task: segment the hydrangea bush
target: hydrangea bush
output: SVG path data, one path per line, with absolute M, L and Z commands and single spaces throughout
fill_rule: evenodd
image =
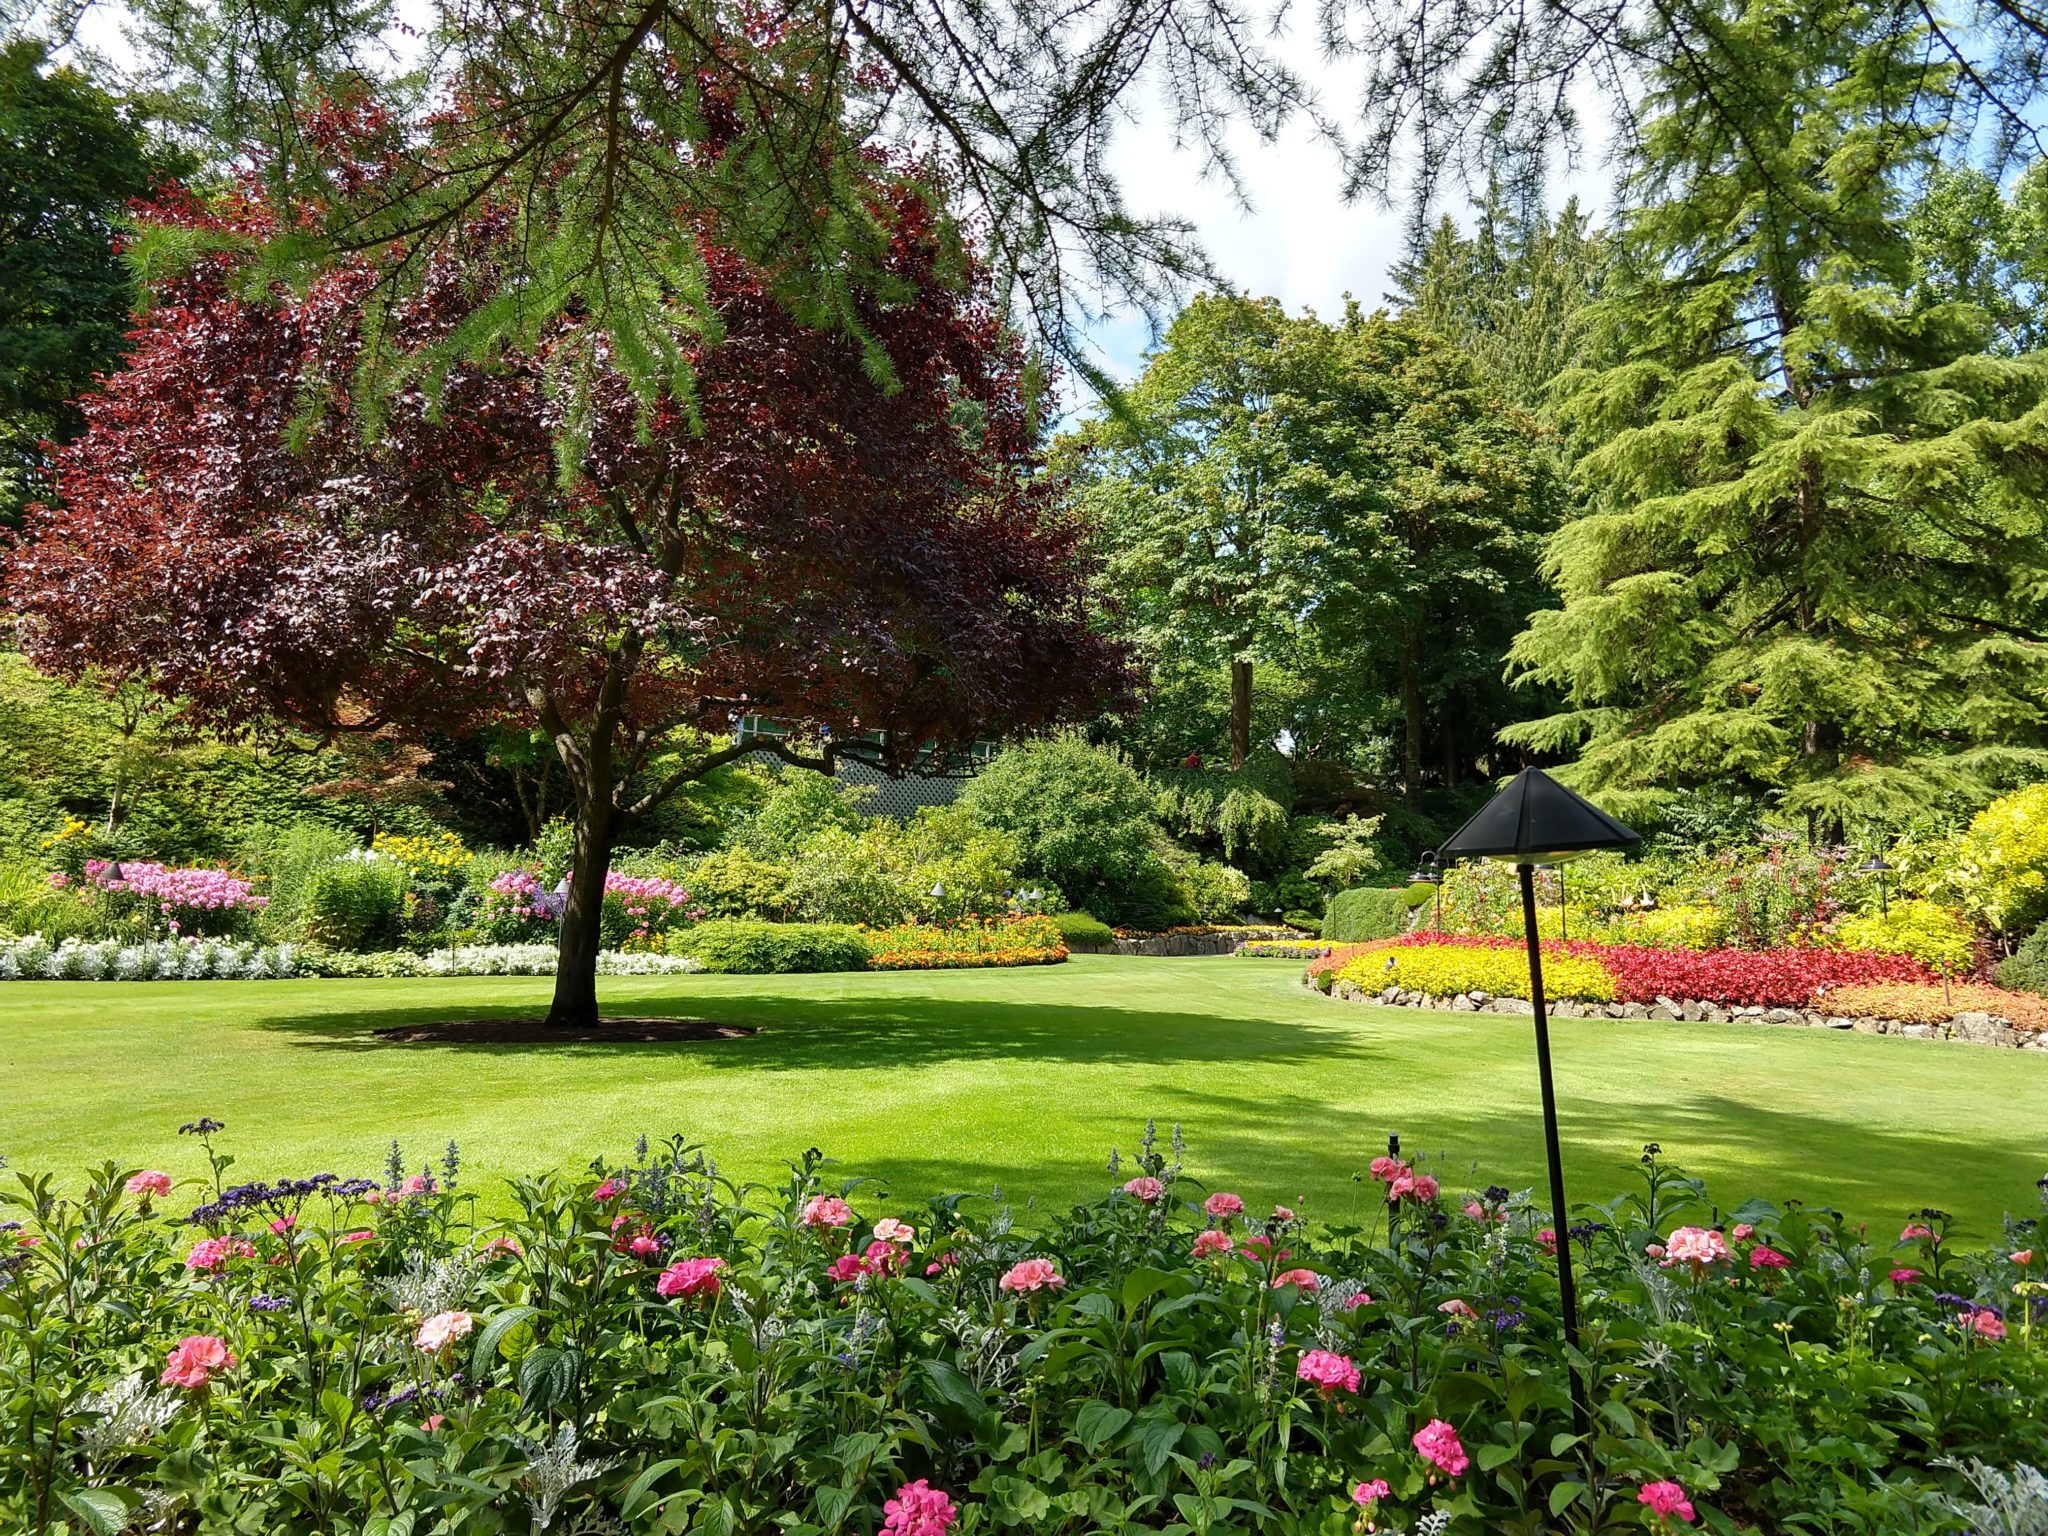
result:
M 1148 1132 L 1133 1163 L 1112 1158 L 1101 1196 L 1027 1232 L 996 1195 L 903 1204 L 810 1153 L 776 1186 L 736 1186 L 681 1139 L 576 1177 L 525 1178 L 483 1203 L 458 1186 L 456 1158 L 413 1173 L 396 1149 L 381 1179 L 301 1176 L 230 1184 L 215 1121 L 199 1121 L 212 1173 L 181 1188 L 165 1172 L 105 1166 L 67 1187 L 40 1173 L 15 1174 L 0 1283 L 0 1528 L 30 1530 L 874 1533 L 943 1536 L 948 1532 L 1594 1533 L 1635 1530 L 1965 1532 L 1988 1466 L 2018 1487 L 2048 1458 L 2048 1245 L 2034 1216 L 1970 1252 L 1936 1210 L 1873 1234 L 1828 1211 L 1756 1201 L 1726 1211 L 1648 1148 L 1638 1191 L 1555 1233 L 1522 1192 L 1470 1189 L 1390 1154 L 1363 1171 L 1361 1209 L 1326 1221 L 1206 1186 Z M 1562 1352 L 1552 1253 L 1567 1242 L 1581 1274 L 1583 1357 Z M 1569 1403 L 1574 1368 L 1591 1412 L 1581 1433 Z

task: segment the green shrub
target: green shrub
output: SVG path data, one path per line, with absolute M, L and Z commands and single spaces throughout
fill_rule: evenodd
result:
M 1113 930 L 1107 925 L 1086 912 L 1072 911 L 1056 914 L 1054 918 L 1063 939 L 1070 949 L 1097 949 L 1111 947 L 1115 937 Z
M 787 915 L 790 908 L 791 868 L 785 864 L 760 858 L 740 846 L 712 852 L 687 869 L 683 877 L 697 903 L 712 917 L 740 917 L 774 921 Z
M 698 958 L 706 972 L 726 974 L 775 974 L 862 970 L 866 966 L 870 951 L 866 938 L 854 927 L 835 924 L 772 923 L 734 919 L 705 921 L 670 938 L 668 952 Z
M 1995 972 L 1998 985 L 2009 990 L 2048 994 L 2048 924 L 2033 931 L 2012 955 L 1999 964 Z
M 1166 864 L 1167 843 L 1154 818 L 1156 795 L 1120 751 L 1091 745 L 1077 734 L 1063 734 L 1018 746 L 999 755 L 967 784 L 959 803 L 981 823 L 1015 837 L 1023 876 L 1054 883 L 1069 902 L 1115 924 L 1156 929 L 1187 921 L 1191 913 L 1181 881 Z
M 270 901 L 262 917 L 266 933 L 284 935 L 298 932 L 303 922 L 305 901 L 312 878 L 320 869 L 340 861 L 358 845 L 350 833 L 324 823 L 305 821 L 294 824 L 276 840 L 255 850 L 251 861 L 257 872 L 268 877 L 265 893 Z
M 858 806 L 873 791 L 867 787 L 842 785 L 836 779 L 810 770 L 789 769 L 765 776 L 767 789 L 761 804 L 739 827 L 734 842 L 758 858 L 781 861 L 788 859 L 824 827 L 837 827 L 848 832 L 858 832 L 865 820 Z
M 91 939 L 100 937 L 101 919 L 94 907 L 67 890 L 59 890 L 51 885 L 49 872 L 37 865 L 23 864 L 0 868 L 0 936 L 39 934 L 54 943 L 72 938 Z
M 1242 915 L 1249 904 L 1251 895 L 1250 882 L 1243 872 L 1227 864 L 1202 861 L 1191 863 L 1180 869 L 1179 876 L 1195 921 L 1205 923 L 1224 922 Z
M 1333 942 L 1354 943 L 1392 937 L 1403 931 L 1410 906 L 1406 890 L 1369 887 L 1341 891 L 1329 899 L 1323 916 L 1322 937 Z
M 301 928 L 306 941 L 331 950 L 363 952 L 396 948 L 400 937 L 405 895 L 405 873 L 396 863 L 379 858 L 348 858 L 317 868 L 306 880 Z

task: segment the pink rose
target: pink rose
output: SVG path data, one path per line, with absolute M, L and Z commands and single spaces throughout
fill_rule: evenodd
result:
M 719 1272 L 727 1266 L 721 1257 L 697 1256 L 680 1260 L 667 1267 L 657 1279 L 655 1289 L 661 1297 L 716 1298 L 722 1289 Z
M 147 1170 L 132 1175 L 124 1185 L 125 1192 L 132 1195 L 167 1197 L 173 1192 L 172 1177 L 163 1171 Z
M 801 1222 L 814 1229 L 841 1228 L 850 1225 L 853 1219 L 851 1208 L 845 1200 L 836 1196 L 817 1195 L 809 1198 L 803 1205 L 800 1215 Z
M 211 1335 L 192 1335 L 181 1338 L 169 1352 L 160 1379 L 161 1384 L 197 1390 L 207 1387 L 214 1375 L 233 1367 L 235 1359 L 222 1339 Z
M 1244 1208 L 1244 1202 L 1238 1195 L 1225 1191 L 1217 1191 L 1208 1196 L 1204 1203 L 1203 1209 L 1212 1218 L 1223 1219 L 1240 1215 Z
M 471 1314 L 457 1309 L 437 1313 L 425 1319 L 416 1332 L 415 1341 L 417 1348 L 425 1353 L 434 1354 L 469 1334 L 473 1330 L 474 1320 Z
M 1329 1397 L 1338 1392 L 1357 1394 L 1362 1377 L 1359 1367 L 1347 1356 L 1331 1351 L 1317 1349 L 1305 1351 L 1298 1362 L 1297 1378 L 1315 1387 L 1322 1396 Z
M 1751 1269 L 1786 1269 L 1792 1266 L 1789 1258 L 1765 1245 L 1760 1244 L 1751 1250 L 1749 1260 Z
M 885 1217 L 875 1223 L 873 1236 L 877 1241 L 908 1246 L 915 1241 L 915 1227 L 892 1217 Z
M 1288 1285 L 1294 1285 L 1303 1295 L 1312 1295 L 1318 1291 L 1320 1284 L 1320 1277 L 1311 1270 L 1303 1268 L 1295 1268 L 1278 1273 L 1271 1282 L 1271 1288 L 1278 1289 Z
M 1219 1256 L 1232 1250 L 1233 1240 L 1228 1233 L 1218 1229 L 1208 1228 L 1198 1232 L 1193 1241 L 1192 1256 L 1197 1259 Z
M 1149 1176 L 1139 1176 L 1131 1179 L 1123 1185 L 1123 1191 L 1142 1202 L 1149 1204 L 1158 1201 L 1165 1187 L 1159 1179 Z
M 1066 1283 L 1052 1262 L 1043 1258 L 1030 1258 L 1019 1262 L 1003 1274 L 999 1281 L 1000 1289 L 1018 1294 L 1032 1294 L 1042 1290 L 1062 1288 Z
M 1977 1335 L 1995 1342 L 2004 1340 L 2007 1336 L 2006 1325 L 1996 1313 L 1986 1308 L 1972 1312 L 1968 1320 L 1969 1326 Z
M 1675 1518 L 1683 1523 L 1691 1523 L 1695 1518 L 1694 1507 L 1678 1483 L 1670 1481 L 1659 1481 L 1643 1485 L 1639 1491 L 1638 1502 L 1648 1507 L 1660 1520 Z
M 1424 1460 L 1454 1479 L 1463 1474 L 1469 1466 L 1469 1459 L 1453 1426 L 1442 1420 L 1433 1418 L 1412 1437 L 1412 1444 Z

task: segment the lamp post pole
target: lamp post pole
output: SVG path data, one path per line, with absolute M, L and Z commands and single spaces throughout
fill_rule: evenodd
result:
M 1564 1337 L 1570 1350 L 1579 1350 L 1576 1292 L 1568 1231 L 1568 1208 L 1565 1194 L 1542 970 L 1533 865 L 1527 861 L 1517 864 L 1523 908 L 1535 1031 L 1535 1041 L 1544 1125 Z M 1582 1437 L 1589 1432 L 1588 1414 L 1577 1369 L 1567 1364 L 1575 1428 Z

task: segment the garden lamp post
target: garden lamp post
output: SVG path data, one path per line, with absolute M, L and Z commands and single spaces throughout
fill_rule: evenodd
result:
M 1534 877 L 1537 863 L 1556 865 L 1578 853 L 1636 846 L 1640 836 L 1539 770 L 1524 770 L 1441 846 L 1441 858 L 1491 858 L 1513 863 L 1518 871 L 1523 913 L 1564 1333 L 1567 1344 L 1578 1349 L 1577 1309 L 1543 982 Z M 1573 1371 L 1571 1390 L 1577 1428 L 1585 1434 L 1588 1424 L 1581 1383 Z
M 1892 868 L 1880 855 L 1873 853 L 1856 869 L 1858 874 L 1876 877 L 1880 896 L 1881 915 L 1888 916 L 1888 896 L 1886 878 Z
M 1434 888 L 1434 916 L 1432 924 L 1432 931 L 1441 931 L 1441 913 L 1442 893 L 1437 854 L 1433 851 L 1425 854 L 1409 878 L 1409 887 L 1424 886 Z

